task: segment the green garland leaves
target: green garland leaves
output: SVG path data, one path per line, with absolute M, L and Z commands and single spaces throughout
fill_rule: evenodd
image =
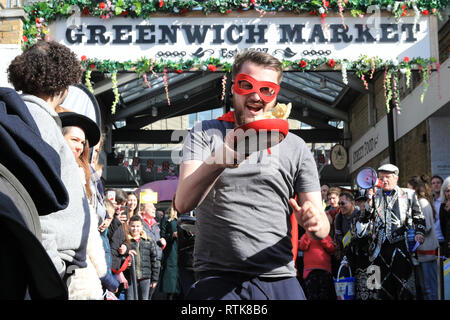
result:
M 261 13 L 270 12 L 290 12 L 298 14 L 308 13 L 319 16 L 323 12 L 332 12 L 339 13 L 348 12 L 355 17 L 365 14 L 370 6 L 378 5 L 382 11 L 389 11 L 397 18 L 401 17 L 406 10 L 414 10 L 424 15 L 435 15 L 441 17 L 440 12 L 447 8 L 449 0 L 412 0 L 400 2 L 393 0 L 331 0 L 327 1 L 317 0 L 306 1 L 290 0 L 222 0 L 200 1 L 187 0 L 183 1 L 169 0 L 106 0 L 102 2 L 95 0 L 50 0 L 48 1 L 30 2 L 24 8 L 27 15 L 24 25 L 24 39 L 27 39 L 26 45 L 34 43 L 39 38 L 45 39 L 44 32 L 48 23 L 60 18 L 76 17 L 76 15 L 101 17 L 103 19 L 108 19 L 115 16 L 149 19 L 157 12 L 183 15 L 190 11 L 199 11 L 207 15 L 214 12 L 226 15 L 233 11 L 243 12 L 249 10 L 256 10 Z M 44 28 L 36 28 L 36 19 L 43 19 L 42 24 Z

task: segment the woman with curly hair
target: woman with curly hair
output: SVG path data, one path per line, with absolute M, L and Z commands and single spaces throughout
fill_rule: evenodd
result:
M 56 150 L 60 157 L 61 163 L 61 178 L 70 196 L 69 204 L 65 209 L 40 217 L 42 233 L 42 243 L 53 262 L 57 270 L 66 282 L 76 269 L 86 268 L 86 250 L 90 224 L 90 215 L 88 203 L 81 180 L 75 172 L 78 172 L 78 165 L 62 134 L 61 123 L 55 108 L 62 103 L 67 95 L 69 86 L 78 84 L 82 74 L 82 69 L 78 58 L 69 48 L 53 41 L 39 41 L 33 45 L 27 48 L 11 62 L 8 68 L 8 78 L 16 90 L 22 92 L 22 97 L 39 129 L 43 139 Z

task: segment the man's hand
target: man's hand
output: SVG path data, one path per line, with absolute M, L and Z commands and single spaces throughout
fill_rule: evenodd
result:
M 222 168 L 237 168 L 241 162 L 242 162 L 247 158 L 238 152 L 234 148 L 234 142 L 237 137 L 241 134 L 242 135 L 241 129 L 236 132 L 234 130 L 230 130 L 226 135 L 223 142 L 222 146 L 217 148 L 217 149 L 206 162 L 206 163 L 210 164 L 214 164 L 219 166 Z
M 305 201 L 301 207 L 299 205 L 296 200 L 291 198 L 289 201 L 290 204 L 294 210 L 298 223 L 308 232 L 313 239 L 323 239 L 329 234 L 330 228 L 330 224 L 325 214 L 322 209 L 315 207 L 311 201 Z
M 415 237 L 415 241 L 421 243 L 419 244 L 423 244 L 424 240 L 425 240 L 424 236 L 420 234 L 416 234 Z

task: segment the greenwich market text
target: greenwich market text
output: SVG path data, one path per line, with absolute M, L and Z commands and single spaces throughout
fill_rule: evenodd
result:
M 177 44 L 180 35 L 184 37 L 187 44 L 204 44 L 209 32 L 212 45 L 229 44 L 264 44 L 268 42 L 266 35 L 269 25 L 265 24 L 253 25 L 239 25 L 233 24 L 226 27 L 220 24 L 211 25 L 138 25 L 120 24 L 122 25 L 112 25 L 112 30 L 108 30 L 105 25 L 81 25 L 68 27 L 65 33 L 66 41 L 71 44 L 105 44 L 109 43 L 116 44 L 129 44 L 133 43 L 140 44 Z M 278 24 L 279 44 L 298 43 L 366 43 L 398 43 L 405 33 L 404 41 L 408 43 L 417 41 L 414 33 L 420 31 L 420 25 L 411 23 L 397 24 L 381 23 L 377 29 L 378 37 L 374 37 L 372 29 L 363 24 L 354 24 L 351 28 L 338 24 L 330 24 L 325 31 L 321 24 L 315 24 L 305 33 L 306 24 Z

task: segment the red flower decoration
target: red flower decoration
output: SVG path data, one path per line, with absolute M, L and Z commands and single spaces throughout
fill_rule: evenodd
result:
M 407 14 L 406 10 L 404 10 L 401 15 L 401 16 L 405 16 Z
M 332 69 L 335 65 L 335 63 L 334 59 L 330 59 L 328 62 L 328 64 Z
M 122 10 L 121 15 L 125 17 L 128 15 L 128 11 L 126 10 L 124 11 L 123 12 Z
M 181 11 L 181 12 L 179 13 L 184 14 L 188 11 L 188 9 L 184 7 Z
M 81 61 L 86 61 L 87 59 L 86 55 L 82 55 L 84 56 L 81 56 Z
M 429 10 L 423 10 L 422 13 L 424 15 L 428 15 L 429 14 Z
M 162 0 L 159 1 L 159 6 L 160 8 L 164 6 L 164 1 Z
M 255 0 L 250 0 L 250 3 L 253 4 L 257 1 Z
M 404 57 L 403 61 L 406 62 L 410 62 L 410 61 L 409 57 Z
M 324 1 L 323 3 L 325 7 L 328 7 L 329 5 L 329 1 Z
M 89 15 L 90 13 L 88 8 L 86 7 L 84 7 L 82 13 L 84 15 Z
M 175 71 L 179 74 L 183 73 L 183 70 L 182 69 L 178 69 Z
M 303 60 L 302 59 L 299 63 L 299 65 L 301 68 L 305 68 L 307 66 L 307 62 Z
M 229 8 L 226 12 L 227 14 L 232 12 L 231 11 Z
M 322 13 L 321 16 L 321 18 L 325 18 L 327 15 L 327 13 Z
M 313 10 L 308 13 L 311 15 L 316 15 L 317 13 L 316 9 Z
M 106 4 L 103 2 L 102 1 L 99 5 L 99 8 L 103 10 L 104 9 L 106 8 Z
M 93 64 L 91 64 L 90 67 L 91 69 L 95 69 L 95 65 Z
M 217 68 L 215 65 L 210 64 L 209 63 L 208 68 L 211 72 L 215 72 Z
M 28 37 L 24 36 L 22 38 L 24 42 L 28 42 Z
M 41 23 L 40 22 L 40 18 L 37 18 L 35 19 L 37 24 Z

